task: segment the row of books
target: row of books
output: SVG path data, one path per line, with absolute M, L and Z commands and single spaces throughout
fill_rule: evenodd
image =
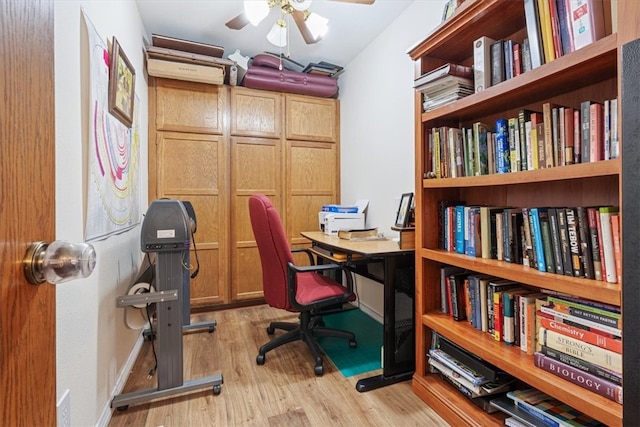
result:
M 618 307 L 561 294 L 551 294 L 527 287 L 517 282 L 474 273 L 456 271 L 456 267 L 446 266 L 441 268 L 441 278 L 443 310 L 449 313 L 454 320 L 467 322 L 476 329 L 490 334 L 494 339 L 507 345 L 519 347 L 524 352 L 533 355 L 535 365 L 555 375 L 617 402 L 622 404 L 622 336 L 621 313 Z
M 621 245 L 619 208 L 614 206 L 591 207 L 542 207 L 520 208 L 485 206 L 470 206 L 463 203 L 451 204 L 443 202 L 439 213 L 442 217 L 441 249 L 471 256 L 520 264 L 550 273 L 616 283 L 621 283 Z
M 474 63 L 474 91 L 478 92 L 528 71 L 587 45 L 612 32 L 611 7 L 608 0 L 525 0 L 524 5 L 527 35 L 521 42 L 512 39 L 498 40 L 483 36 L 474 41 L 473 53 Z
M 525 17 L 527 33 L 530 43 L 531 60 L 533 68 L 552 61 L 564 55 L 588 45 L 612 32 L 612 20 L 611 1 L 607 0 L 524 0 Z
M 475 92 L 479 92 L 489 87 L 510 79 L 519 75 L 532 69 L 529 48 L 529 42 L 528 38 L 523 39 L 522 44 L 510 39 L 504 40 L 495 40 L 486 36 L 482 36 L 474 42 L 474 88 Z
M 618 130 L 618 99 L 609 99 L 602 103 L 591 101 L 583 101 L 579 108 L 567 107 L 549 103 L 542 104 L 542 112 L 525 109 L 519 111 L 518 116 L 496 120 L 494 128 L 482 122 L 476 122 L 470 127 L 459 128 L 444 126 L 431 128 L 426 140 L 425 161 L 425 177 L 451 178 L 515 172 L 548 168 L 579 163 L 585 163 L 618 158 L 620 153 Z
M 422 93 L 423 99 L 423 111 L 430 111 L 439 107 L 450 103 L 474 93 L 473 82 L 472 78 L 473 74 L 472 68 L 463 65 L 451 63 L 447 63 L 440 67 L 426 73 L 414 80 L 414 89 Z

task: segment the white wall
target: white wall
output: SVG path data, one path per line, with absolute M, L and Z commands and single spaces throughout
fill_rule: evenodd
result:
M 402 193 L 414 192 L 414 63 L 406 53 L 408 49 L 424 39 L 441 21 L 445 0 L 417 0 L 356 58 L 345 66 L 346 71 L 340 78 L 341 122 L 341 203 L 353 203 L 357 198 L 370 200 L 367 217 L 367 226 L 376 227 L 386 235 L 397 236 L 390 228 L 394 223 L 397 206 Z M 364 278 L 358 277 L 358 289 L 361 303 L 370 314 L 382 315 L 382 287 Z
M 59 400 L 66 390 L 70 391 L 71 413 L 71 425 L 76 426 L 106 425 L 110 415 L 110 402 L 119 378 L 126 379 L 127 373 L 123 371 L 140 336 L 139 331 L 128 329 L 124 322 L 124 309 L 115 307 L 116 297 L 125 293 L 136 276 L 142 258 L 139 246 L 139 227 L 93 244 L 97 255 L 97 266 L 89 278 L 56 285 L 57 331 L 57 395 Z M 82 14 L 83 7 L 100 35 L 107 41 L 115 35 L 136 71 L 136 93 L 138 97 L 141 141 L 141 192 L 142 213 L 146 211 L 148 179 L 147 154 L 147 83 L 144 76 L 143 44 L 143 27 L 134 1 L 66 1 L 55 1 L 56 172 L 56 239 L 82 243 L 84 236 L 84 209 L 88 131 L 88 48 Z

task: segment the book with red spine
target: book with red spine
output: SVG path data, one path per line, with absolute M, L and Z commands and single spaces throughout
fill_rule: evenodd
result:
M 621 354 L 622 350 L 622 341 L 618 339 L 614 339 L 588 330 L 582 329 L 572 325 L 557 321 L 555 319 L 544 316 L 540 316 L 540 323 L 542 327 L 559 333 L 566 336 L 573 337 L 590 344 L 613 351 L 617 353 Z
M 559 377 L 563 378 L 577 385 L 607 398 L 615 402 L 622 404 L 622 386 L 612 383 L 601 378 L 573 367 L 569 365 L 548 357 L 541 353 L 537 352 L 534 355 L 534 362 L 536 366 Z

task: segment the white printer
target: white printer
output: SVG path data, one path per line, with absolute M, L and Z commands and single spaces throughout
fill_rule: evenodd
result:
M 319 213 L 319 226 L 320 230 L 329 235 L 337 235 L 340 229 L 361 229 L 365 228 L 365 211 L 368 205 L 368 200 L 359 200 L 353 205 L 323 205 L 322 209 Z

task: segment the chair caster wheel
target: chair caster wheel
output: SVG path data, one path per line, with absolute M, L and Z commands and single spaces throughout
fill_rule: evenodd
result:
M 349 343 L 349 347 L 352 348 L 356 348 L 357 346 L 357 341 L 353 340 L 350 340 Z
M 318 365 L 314 367 L 314 372 L 316 376 L 322 376 L 324 372 L 323 366 L 322 365 Z
M 123 405 L 125 406 L 120 406 L 116 408 L 118 412 L 123 412 L 127 410 L 129 406 L 130 405 Z
M 209 333 L 213 333 L 215 331 L 215 327 L 214 326 L 210 326 L 208 330 Z
M 273 326 L 268 326 L 266 330 L 269 335 L 273 335 L 275 331 L 275 328 L 271 327 Z
M 219 395 L 221 392 L 221 385 L 216 385 L 214 386 L 213 387 L 213 394 L 215 395 Z
M 260 354 L 256 357 L 256 361 L 257 365 L 264 365 L 265 361 L 265 356 L 264 354 Z

